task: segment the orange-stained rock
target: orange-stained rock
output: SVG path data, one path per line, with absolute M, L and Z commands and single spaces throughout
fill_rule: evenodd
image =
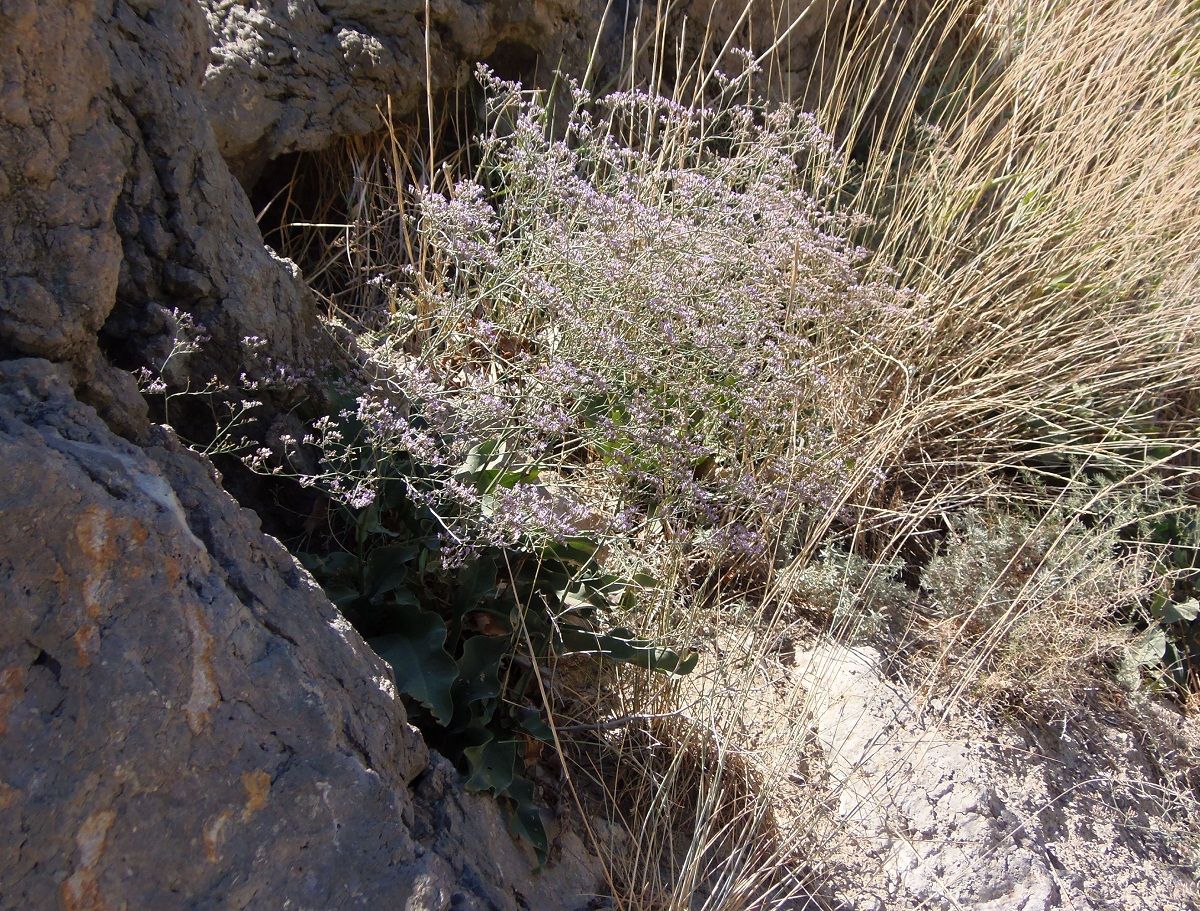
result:
M 159 428 L 141 449 L 109 432 L 91 409 L 75 401 L 64 370 L 39 359 L 0 361 L 0 515 L 0 845 L 0 909 L 269 908 L 404 908 L 415 882 L 425 883 L 410 908 L 422 907 L 427 895 L 454 896 L 455 907 L 517 909 L 512 884 L 540 908 L 578 908 L 596 884 L 581 865 L 535 875 L 529 854 L 513 842 L 494 803 L 463 792 L 460 777 L 408 726 L 386 665 L 367 648 L 299 564 L 217 485 L 210 466 Z

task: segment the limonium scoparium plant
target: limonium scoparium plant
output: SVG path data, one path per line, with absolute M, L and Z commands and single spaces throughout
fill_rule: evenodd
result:
M 669 542 L 710 566 L 761 566 L 782 558 L 805 518 L 830 508 L 852 470 L 857 434 L 875 406 L 870 378 L 875 371 L 871 327 L 907 312 L 903 293 L 859 278 L 866 252 L 843 240 L 854 225 L 819 204 L 815 191 L 838 164 L 830 141 L 808 116 L 789 108 L 728 101 L 693 108 L 635 90 L 595 98 L 573 84 L 567 106 L 482 71 L 487 126 L 471 173 L 440 187 L 411 187 L 410 228 L 417 247 L 399 281 L 387 278 L 391 312 L 383 327 L 360 338 L 384 371 L 355 407 L 356 442 L 326 452 L 360 475 L 356 484 L 340 483 L 361 505 L 373 482 L 401 480 L 416 500 L 442 517 L 447 560 L 480 546 L 587 535 L 646 554 L 654 542 Z M 398 479 L 384 477 L 397 451 L 421 468 Z

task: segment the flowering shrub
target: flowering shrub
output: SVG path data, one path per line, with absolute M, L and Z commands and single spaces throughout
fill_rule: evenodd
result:
M 729 758 L 769 755 L 747 740 L 748 697 L 761 663 L 774 665 L 809 619 L 845 638 L 882 644 L 941 691 L 1069 712 L 1117 667 L 1136 683 L 1153 667 L 1194 688 L 1200 661 L 1195 503 L 1197 159 L 1191 134 L 1200 84 L 1180 62 L 1196 44 L 1193 12 L 1132 4 L 1116 20 L 1065 2 L 992 47 L 963 44 L 993 17 L 991 5 L 959 4 L 959 37 L 933 16 L 923 27 L 954 66 L 927 65 L 906 38 L 902 72 L 876 55 L 893 46 L 894 17 L 864 17 L 863 34 L 830 41 L 815 99 L 859 158 L 843 162 L 809 114 L 747 102 L 746 83 L 686 77 L 675 89 L 713 99 L 697 108 L 635 90 L 596 98 L 572 85 L 564 107 L 482 71 L 484 136 L 439 165 L 393 131 L 320 158 L 321 197 L 345 194 L 323 217 L 297 218 L 301 244 L 282 251 L 302 262 L 363 369 L 333 394 L 341 404 L 291 437 L 272 429 L 247 457 L 255 469 L 293 476 L 341 507 L 308 515 L 305 559 L 332 598 L 391 665 L 427 738 L 468 772 L 470 785 L 507 798 L 517 830 L 545 849 L 526 766 L 571 714 L 624 740 L 623 770 L 665 744 L 669 756 L 644 763 L 644 815 L 633 814 L 636 849 L 652 841 L 627 878 L 634 906 L 696 904 L 696 865 L 754 863 L 761 829 L 743 823 L 794 781 L 794 761 L 730 821 L 718 793 Z M 698 636 L 716 640 L 693 718 L 670 679 L 627 674 L 579 699 L 557 659 L 578 652 L 669 674 L 690 671 Z M 697 713 L 722 748 L 705 785 L 679 775 L 675 755 L 695 754 Z M 186 343 L 140 380 L 168 418 L 179 389 L 167 375 Z M 256 401 L 236 397 L 214 416 L 223 450 Z M 1179 501 L 1105 505 L 1165 482 Z M 246 390 L 290 381 L 268 363 L 241 378 Z M 811 733 L 805 711 L 783 726 L 807 746 Z M 672 795 L 707 815 L 677 825 Z
M 423 482 L 404 477 L 412 495 L 446 519 L 447 553 L 460 560 L 476 547 L 587 534 L 615 544 L 667 540 L 715 562 L 760 566 L 779 558 L 798 515 L 820 513 L 845 485 L 853 438 L 871 402 L 827 361 L 830 349 L 863 350 L 873 323 L 904 312 L 905 300 L 890 288 L 857 278 L 865 252 L 841 240 L 852 224 L 825 211 L 807 188 L 836 163 L 828 141 L 809 118 L 786 107 L 769 110 L 734 103 L 693 110 L 641 92 L 625 92 L 595 99 L 577 88 L 558 139 L 544 98 L 482 72 L 489 121 L 474 174 L 441 190 L 414 187 L 416 253 L 400 281 L 385 275 L 393 313 L 382 328 L 361 338 L 387 377 L 357 403 L 356 417 L 372 452 L 403 452 L 422 466 Z M 483 485 L 462 485 L 462 466 L 486 450 L 491 466 Z

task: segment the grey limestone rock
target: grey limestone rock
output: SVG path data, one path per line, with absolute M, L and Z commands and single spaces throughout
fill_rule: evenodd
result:
M 427 69 L 424 0 L 202 0 L 214 38 L 204 86 L 205 101 L 222 153 L 245 184 L 252 184 L 265 163 L 287 153 L 324 149 L 338 138 L 378 132 L 382 127 L 381 111 L 389 105 L 392 116 L 405 119 L 424 104 L 428 74 L 435 94 L 465 84 L 474 63 L 499 55 L 501 69 L 521 68 L 538 58 L 544 76 L 560 64 L 573 71 L 590 51 L 596 35 L 618 33 L 628 24 L 632 2 L 623 0 L 608 6 L 601 0 L 436 0 L 430 3 L 429 64 Z
M 0 477 L 0 605 L 0 837 L 6 846 L 0 866 L 0 908 L 517 908 L 535 898 L 542 909 L 585 905 L 593 880 L 577 841 L 565 840 L 567 859 L 538 876 L 489 800 L 463 793 L 457 774 L 429 751 L 406 719 L 386 665 L 369 650 L 298 563 L 219 487 L 211 467 L 158 427 L 141 448 L 117 437 L 73 395 L 64 370 L 38 358 L 0 362 L 0 445 L 7 468 Z
M 189 312 L 213 340 L 190 361 L 197 376 L 235 377 L 245 360 L 241 338 L 254 335 L 271 340 L 272 355 L 301 369 L 326 355 L 312 299 L 294 267 L 275 258 L 263 245 L 247 199 L 220 156 L 199 95 L 209 37 L 201 11 L 192 2 L 54 2 L 4 0 L 0 14 L 0 355 L 44 357 L 71 366 L 73 386 L 113 424 L 133 435 L 145 411 L 127 370 L 162 358 L 173 331 L 172 309 Z
M 511 839 L 495 803 L 464 791 L 459 776 L 408 725 L 389 673 L 284 548 L 226 493 L 210 463 L 183 448 L 169 429 L 151 426 L 128 368 L 155 362 L 173 335 L 173 310 L 189 313 L 212 337 L 192 367 L 197 376 L 236 374 L 244 361 L 243 336 L 266 338 L 269 355 L 301 368 L 324 356 L 312 299 L 294 267 L 266 250 L 244 193 L 222 158 L 200 97 L 209 36 L 202 10 L 191 0 L 0 0 L 0 584 L 0 909 L 342 908 L 465 909 L 574 908 L 586 903 L 596 877 L 578 839 L 559 838 L 555 863 L 538 873 L 530 852 Z

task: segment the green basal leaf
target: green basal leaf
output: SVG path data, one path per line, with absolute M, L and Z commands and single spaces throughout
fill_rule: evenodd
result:
M 499 488 L 510 488 L 519 483 L 530 483 L 538 478 L 538 470 L 532 466 L 514 469 L 512 464 L 517 458 L 517 454 L 508 450 L 506 441 L 490 440 L 480 444 L 472 449 L 455 473 L 455 477 L 470 484 L 482 494 L 490 493 Z
M 477 473 L 493 464 L 494 459 L 503 459 L 506 447 L 505 442 L 498 440 L 489 440 L 479 444 L 471 449 L 455 474 L 460 477 L 473 478 Z
M 392 666 L 398 689 L 424 705 L 442 726 L 448 724 L 453 714 L 452 687 L 458 676 L 458 665 L 445 649 L 446 629 L 444 622 L 438 614 L 428 611 L 405 611 L 393 624 L 394 633 L 369 640 L 373 649 Z
M 381 504 L 376 500 L 361 513 L 356 524 L 356 533 L 360 552 L 365 552 L 371 535 L 378 535 L 389 538 L 396 538 L 399 533 L 383 525 L 380 520 L 381 510 Z
M 536 739 L 546 743 L 552 744 L 554 740 L 553 732 L 548 724 L 543 720 L 542 713 L 536 709 L 525 706 L 517 706 L 513 713 L 520 729 Z
M 517 837 L 523 839 L 533 847 L 540 866 L 546 862 L 549 849 L 548 840 L 535 797 L 534 785 L 523 776 L 515 775 L 507 790 L 507 796 L 511 799 L 513 806 L 509 816 L 510 831 Z
M 1139 635 L 1131 647 L 1128 659 L 1135 667 L 1152 667 L 1161 663 L 1166 652 L 1167 646 L 1167 637 L 1164 629 L 1159 624 L 1152 624 Z
M 467 704 L 482 700 L 499 698 L 501 690 L 499 677 L 500 663 L 509 651 L 510 641 L 508 637 L 480 635 L 467 640 L 463 647 L 463 654 L 458 663 L 458 678 L 454 692 L 456 700 Z
M 657 668 L 679 676 L 683 676 L 692 673 L 698 665 L 699 657 L 699 652 L 694 650 L 690 651 L 684 656 L 680 656 L 674 651 L 662 648 L 661 653 L 665 653 L 660 659 L 660 665 L 666 664 L 673 661 L 675 666 L 669 668 L 663 667 Z
M 454 605 L 460 614 L 478 608 L 483 602 L 494 594 L 497 586 L 498 567 L 494 559 L 484 556 L 469 562 L 460 569 L 457 580 L 458 584 L 454 596 Z
M 599 599 L 600 603 L 596 605 L 591 598 L 597 597 L 595 592 L 590 590 L 583 583 L 577 583 L 563 588 L 556 589 L 554 593 L 556 597 L 563 606 L 569 609 L 575 609 L 591 607 L 602 607 L 608 604 L 607 600 Z
M 533 484 L 540 478 L 540 473 L 535 467 L 518 471 L 505 470 L 499 472 L 489 490 L 498 487 L 511 489 L 519 484 Z
M 568 566 L 583 567 L 593 562 L 601 549 L 601 545 L 592 539 L 584 536 L 577 536 L 567 538 L 560 542 L 552 542 L 545 545 L 542 549 L 542 558 L 556 560 Z
M 1200 601 L 1194 598 L 1180 603 L 1168 601 L 1162 604 L 1158 611 L 1161 622 L 1165 624 L 1172 624 L 1182 622 L 1194 622 L 1200 614 Z
M 366 592 L 372 598 L 391 592 L 406 586 L 410 576 L 410 565 L 418 555 L 420 548 L 414 543 L 388 545 L 374 549 L 367 559 L 365 574 Z
M 469 747 L 463 750 L 464 757 L 467 761 L 470 772 L 466 785 L 467 789 L 478 791 L 489 790 L 498 795 L 505 793 L 513 782 L 518 755 L 516 742 L 512 740 L 499 741 L 492 739 L 482 745 Z
M 629 583 L 617 576 L 610 574 L 601 574 L 596 576 L 584 578 L 577 581 L 569 580 L 566 585 L 555 590 L 556 595 L 564 606 L 571 609 L 603 609 L 619 603 L 623 603 L 626 595 L 630 594 Z
M 563 646 L 570 651 L 592 654 L 612 661 L 634 665 L 658 672 L 684 675 L 693 671 L 698 661 L 698 653 L 690 652 L 686 657 L 671 649 L 657 646 L 650 640 L 638 638 L 630 630 L 618 627 L 604 635 L 578 627 L 563 625 L 560 632 Z
M 405 588 L 398 588 L 388 593 L 385 597 L 386 603 L 390 606 L 398 606 L 404 608 L 419 608 L 421 603 L 419 596 L 410 589 Z
M 437 747 L 443 754 L 456 760 L 462 759 L 467 749 L 481 747 L 493 739 L 493 732 L 485 725 L 490 724 L 490 720 L 475 719 L 457 728 L 446 732 L 437 739 Z

